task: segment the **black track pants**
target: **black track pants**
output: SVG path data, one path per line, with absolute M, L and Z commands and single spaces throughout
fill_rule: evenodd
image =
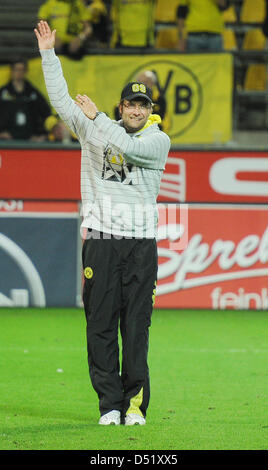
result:
M 89 371 L 92 384 L 99 397 L 99 406 L 101 415 L 114 409 L 126 413 L 134 412 L 145 416 L 149 401 L 150 394 L 149 373 L 147 361 L 149 328 L 152 314 L 154 292 L 157 274 L 157 248 L 155 239 L 95 239 L 91 238 L 84 241 L 82 254 L 84 274 L 85 279 L 83 293 L 83 299 L 87 323 L 87 342 Z M 122 365 L 120 374 L 118 335 L 119 320 L 122 339 Z

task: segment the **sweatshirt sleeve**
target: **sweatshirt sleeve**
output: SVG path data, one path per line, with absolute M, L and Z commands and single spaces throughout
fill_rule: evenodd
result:
M 140 167 L 152 169 L 164 169 L 170 146 L 170 139 L 165 133 L 160 130 L 142 135 L 132 136 L 128 135 L 125 129 L 112 121 L 112 120 L 103 113 L 100 113 L 94 121 L 94 125 L 103 133 L 110 144 L 116 148 L 121 153 L 123 153 L 126 161 Z
M 84 140 L 90 129 L 93 130 L 93 123 L 89 120 L 75 103 L 69 94 L 67 84 L 64 77 L 60 61 L 56 55 L 54 49 L 50 49 L 46 50 L 39 50 L 42 58 L 42 66 L 47 90 L 51 104 L 62 119 L 74 133 L 78 136 L 80 140 Z

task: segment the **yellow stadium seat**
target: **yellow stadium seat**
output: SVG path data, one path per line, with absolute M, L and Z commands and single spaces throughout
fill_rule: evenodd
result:
M 223 19 L 226 24 L 226 22 L 231 23 L 235 23 L 237 20 L 237 16 L 234 5 L 231 5 L 230 7 L 223 12 Z
M 244 0 L 241 7 L 240 20 L 241 22 L 246 23 L 256 23 L 260 22 L 261 23 L 264 21 L 266 8 L 265 4 L 265 0 Z
M 178 31 L 176 27 L 170 27 L 172 28 L 168 28 L 160 29 L 157 33 L 155 43 L 155 48 L 158 49 L 176 49 L 178 44 Z
M 238 49 L 237 44 L 235 33 L 232 29 L 228 28 L 225 28 L 223 32 L 223 38 L 224 46 L 224 50 L 229 51 L 237 50 Z
M 265 64 L 250 64 L 246 72 L 244 84 L 244 90 L 249 91 L 266 91 L 267 81 L 267 68 Z
M 157 0 L 156 8 L 155 13 L 155 21 L 158 22 L 175 22 L 176 20 L 176 12 L 179 4 L 179 0 Z
M 266 37 L 265 36 L 260 28 L 255 28 L 257 29 L 248 30 L 245 35 L 242 46 L 242 49 L 247 50 L 260 50 L 264 49 L 266 41 Z

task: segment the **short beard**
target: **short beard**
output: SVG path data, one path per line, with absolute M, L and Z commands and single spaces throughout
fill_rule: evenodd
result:
M 125 129 L 127 133 L 133 133 L 137 132 L 143 128 L 147 121 L 137 128 L 133 128 L 129 126 L 126 125 L 124 121 L 122 121 L 123 125 L 123 126 Z

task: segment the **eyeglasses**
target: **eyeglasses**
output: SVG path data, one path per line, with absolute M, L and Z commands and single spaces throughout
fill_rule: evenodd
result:
M 136 109 L 144 111 L 151 108 L 151 103 L 141 102 L 135 102 L 131 101 L 127 103 L 124 102 L 123 105 L 126 108 L 130 110 L 134 110 Z

